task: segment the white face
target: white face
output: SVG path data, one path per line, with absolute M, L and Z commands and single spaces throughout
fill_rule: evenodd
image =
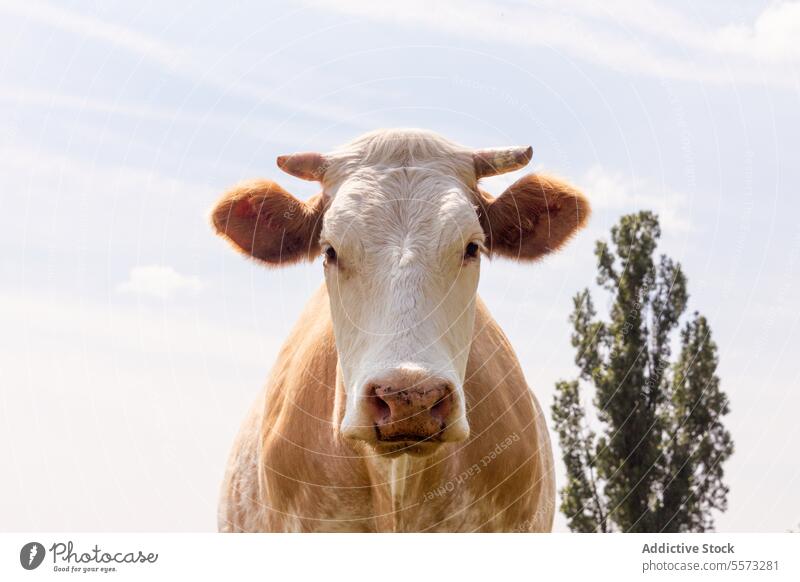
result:
M 321 241 L 325 258 L 325 276 L 331 304 L 333 324 L 346 395 L 344 417 L 339 430 L 345 437 L 374 443 L 376 432 L 369 405 L 371 387 L 401 373 L 424 382 L 431 378 L 448 383 L 451 396 L 438 440 L 463 440 L 468 436 L 463 387 L 466 365 L 472 338 L 483 233 L 471 195 L 463 180 L 446 165 L 357 167 L 325 191 L 332 197 L 324 218 Z

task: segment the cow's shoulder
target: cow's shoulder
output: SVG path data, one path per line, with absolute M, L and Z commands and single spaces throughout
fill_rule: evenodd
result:
M 465 381 L 465 390 L 470 411 L 469 416 L 471 433 L 492 432 L 514 430 L 521 430 L 531 423 L 535 416 L 535 406 L 531 398 L 532 394 L 525 379 L 518 359 L 507 337 L 481 300 L 477 298 L 474 334 L 467 366 Z
M 552 520 L 555 492 L 551 446 L 545 417 L 539 402 L 527 383 L 516 355 L 507 337 L 483 303 L 478 299 L 474 334 L 465 381 L 471 437 L 464 449 L 462 466 L 478 466 L 480 478 L 472 482 L 472 495 L 497 509 L 497 515 L 480 529 L 495 530 L 549 530 Z
M 312 531 L 319 528 L 335 529 L 338 521 L 352 519 L 352 510 L 344 500 L 351 498 L 351 506 L 369 506 L 367 490 L 360 491 L 358 486 L 368 484 L 362 462 L 334 436 L 332 414 L 335 391 L 337 358 L 327 295 L 324 284 L 310 299 L 280 350 L 268 380 L 241 429 L 230 456 L 219 512 L 220 530 L 227 531 Z M 341 495 L 342 491 L 353 491 L 356 495 Z

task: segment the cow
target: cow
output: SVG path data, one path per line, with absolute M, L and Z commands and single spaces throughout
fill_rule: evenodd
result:
M 479 179 L 524 167 L 532 158 L 530 146 L 473 150 L 425 130 L 399 129 L 373 131 L 327 154 L 305 152 L 278 157 L 278 166 L 292 176 L 321 183 L 320 193 L 302 202 L 270 179 L 241 183 L 225 193 L 210 213 L 212 225 L 236 250 L 268 267 L 323 257 L 324 282 L 311 298 L 278 355 L 270 377 L 241 428 L 228 461 L 218 513 L 218 528 L 224 532 L 543 532 L 552 530 L 555 500 L 552 450 L 542 409 L 527 384 L 510 343 L 477 294 L 481 257 L 503 257 L 532 262 L 562 247 L 586 222 L 591 208 L 582 193 L 560 179 L 539 174 L 526 174 L 495 198 L 479 188 Z

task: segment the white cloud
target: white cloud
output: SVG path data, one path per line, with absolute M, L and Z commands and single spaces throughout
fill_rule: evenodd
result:
M 186 275 L 177 272 L 171 267 L 163 265 L 134 266 L 130 272 L 128 280 L 118 285 L 116 290 L 122 293 L 131 293 L 150 296 L 163 299 L 169 298 L 181 291 L 197 292 L 203 289 L 204 284 L 198 277 Z
M 771 61 L 800 62 L 800 2 L 784 2 L 771 5 L 758 16 L 753 25 L 729 25 L 718 31 L 713 39 L 713 44 L 718 50 Z
M 671 231 L 691 231 L 691 222 L 689 200 L 686 194 L 672 190 L 663 185 L 656 184 L 636 176 L 628 176 L 618 172 L 611 171 L 599 165 L 594 165 L 586 173 L 580 184 L 591 200 L 593 207 L 600 209 L 610 209 L 628 212 L 647 209 L 658 213 L 662 227 Z
M 786 63 L 800 65 L 797 43 L 800 2 L 785 2 L 768 7 L 751 26 L 703 27 L 678 12 L 651 2 L 620 0 L 600 4 L 570 0 L 528 6 L 520 4 L 506 6 L 481 0 L 407 0 L 401 3 L 383 3 L 366 0 L 313 0 L 314 5 L 362 18 L 424 27 L 467 38 L 513 45 L 546 47 L 571 57 L 619 71 L 663 78 L 709 82 L 741 81 L 794 87 L 797 82 L 796 75 L 787 75 Z

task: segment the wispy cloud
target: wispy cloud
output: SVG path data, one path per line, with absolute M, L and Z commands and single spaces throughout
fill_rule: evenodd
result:
M 297 127 L 305 120 L 299 120 L 292 124 L 281 125 L 279 118 L 272 119 L 256 114 L 227 113 L 211 109 L 203 111 L 194 111 L 173 107 L 80 95 L 73 95 L 19 85 L 0 86 L 0 103 L 9 104 L 18 108 L 22 107 L 33 108 L 50 112 L 60 110 L 128 118 L 162 123 L 177 124 L 199 128 L 211 127 L 236 135 L 243 134 L 261 141 L 279 143 L 284 147 L 293 146 L 301 147 L 306 144 L 304 135 L 298 135 Z M 109 128 L 104 128 L 106 138 L 110 132 Z M 126 134 L 126 139 L 130 139 L 130 135 Z
M 570 0 L 529 5 L 515 4 L 507 7 L 482 0 L 410 0 L 400 3 L 380 3 L 367 0 L 312 0 L 315 6 L 367 19 L 424 27 L 456 36 L 511 45 L 548 47 L 565 55 L 618 71 L 670 79 L 715 82 L 741 81 L 795 87 L 797 83 L 796 68 L 800 60 L 797 38 L 800 33 L 800 2 L 784 2 L 770 6 L 749 25 L 726 25 L 716 28 L 703 27 L 675 10 L 649 2 L 618 0 L 600 4 Z
M 199 277 L 181 274 L 171 267 L 164 265 L 146 265 L 144 266 L 136 266 L 131 269 L 128 279 L 117 286 L 117 291 L 123 293 L 129 293 L 165 299 L 171 298 L 177 293 L 183 291 L 198 292 L 203 289 L 204 284 Z
M 161 238 L 152 236 L 154 232 L 168 233 L 179 247 L 185 250 L 197 240 L 193 233 L 206 232 L 208 227 L 204 217 L 208 207 L 218 194 L 213 186 L 160 172 L 156 169 L 122 163 L 111 164 L 34 146 L 23 140 L 16 140 L 5 147 L 0 147 L 0 191 L 10 194 L 3 199 L 3 213 L 0 217 L 0 239 L 5 245 L 0 252 L 16 259 L 30 253 L 82 248 L 102 252 L 98 241 L 105 241 L 108 253 L 114 244 L 116 249 L 149 244 Z M 142 262 L 160 262 L 159 258 L 152 256 Z
M 235 324 L 229 320 L 220 321 L 207 317 L 208 313 L 195 313 L 176 310 L 154 310 L 144 306 L 133 306 L 122 303 L 100 304 L 64 294 L 45 295 L 30 291 L 23 294 L 0 292 L 0 340 L 10 347 L 3 356 L 27 357 L 48 354 L 52 355 L 77 349 L 86 357 L 99 360 L 110 351 L 118 354 L 117 362 L 123 364 L 136 364 L 143 354 L 159 354 L 171 357 L 208 358 L 221 358 L 230 364 L 254 366 L 260 370 L 281 345 L 282 338 L 273 335 L 271 329 L 259 329 Z M 17 343 L 20 334 L 30 334 L 31 343 Z
M 103 20 L 91 14 L 74 12 L 56 5 L 37 1 L 27 1 L 23 2 L 3 1 L 0 5 L 0 11 L 29 19 L 35 22 L 47 25 L 88 38 L 98 39 L 112 44 L 170 68 L 175 67 L 185 61 L 185 52 L 179 47 L 138 32 L 132 29 Z
M 96 39 L 135 56 L 172 74 L 188 78 L 198 84 L 213 87 L 227 94 L 235 95 L 261 103 L 271 103 L 287 110 L 338 123 L 349 120 L 351 125 L 357 125 L 357 111 L 323 102 L 318 95 L 305 102 L 284 94 L 285 87 L 291 85 L 295 78 L 307 71 L 309 65 L 300 66 L 289 59 L 284 46 L 277 46 L 270 52 L 242 55 L 234 60 L 229 59 L 229 47 L 222 49 L 206 46 L 185 46 L 168 42 L 135 29 L 83 11 L 71 10 L 46 2 L 0 0 L 0 14 L 10 14 L 44 26 L 85 38 Z M 251 73 L 261 63 L 269 63 L 273 75 L 270 82 L 251 81 Z M 275 16 L 271 24 L 276 25 L 285 15 Z M 324 75 L 323 71 L 316 70 L 315 75 Z M 294 42 L 300 42 L 304 38 L 298 37 Z
M 22 140 L 17 140 L 11 145 L 0 148 L 0 186 L 11 192 L 17 192 L 23 195 L 11 200 L 14 205 L 27 203 L 27 198 L 46 193 L 52 196 L 59 192 L 72 196 L 80 195 L 106 201 L 113 192 L 126 199 L 141 198 L 151 195 L 159 197 L 172 196 L 187 200 L 199 199 L 209 201 L 216 193 L 204 184 L 187 182 L 172 176 L 163 175 L 157 172 L 126 165 L 102 165 L 79 157 L 51 151 L 43 147 L 37 147 Z
M 653 210 L 659 215 L 661 223 L 667 230 L 684 232 L 692 229 L 688 195 L 636 176 L 631 176 L 609 170 L 600 165 L 594 165 L 586 173 L 579 185 L 591 196 L 592 205 L 598 209 L 606 209 L 630 212 L 642 209 Z

